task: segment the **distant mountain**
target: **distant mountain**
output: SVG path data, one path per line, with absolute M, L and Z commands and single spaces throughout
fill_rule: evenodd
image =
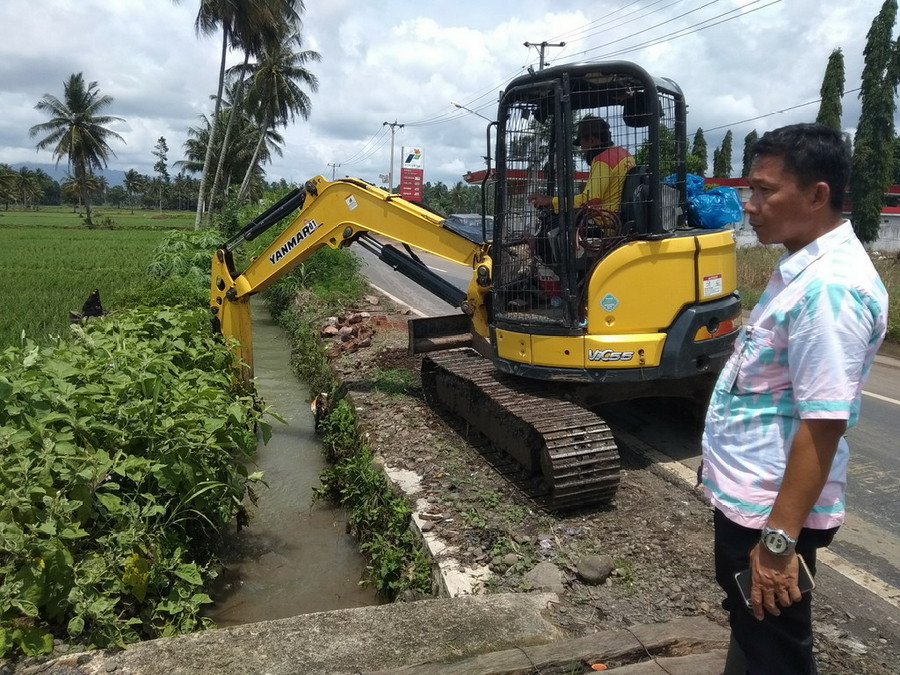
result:
M 27 162 L 25 163 L 17 163 L 9 165 L 16 171 L 23 167 L 32 170 L 40 169 L 46 173 L 58 182 L 62 181 L 68 173 L 66 165 L 62 161 L 57 167 L 55 164 L 35 163 Z M 105 176 L 110 187 L 122 185 L 124 181 L 125 171 L 108 169 L 98 172 L 102 175 Z

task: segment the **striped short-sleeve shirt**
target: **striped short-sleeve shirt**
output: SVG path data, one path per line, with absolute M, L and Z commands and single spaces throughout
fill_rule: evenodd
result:
M 845 419 L 850 429 L 858 419 L 863 384 L 885 334 L 888 297 L 884 285 L 848 221 L 793 254 L 786 254 L 778 261 L 767 286 L 736 341 L 734 352 L 721 372 L 710 401 L 703 438 L 703 487 L 711 502 L 734 523 L 758 530 L 765 525 L 781 484 L 792 442 L 802 419 Z M 849 447 L 842 437 L 825 487 L 804 526 L 823 530 L 842 524 Z

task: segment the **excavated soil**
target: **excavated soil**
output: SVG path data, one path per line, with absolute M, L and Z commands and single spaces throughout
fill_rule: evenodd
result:
M 608 506 L 561 514 L 545 512 L 491 468 L 478 437 L 431 410 L 423 400 L 418 372 L 420 358 L 406 355 L 406 322 L 410 315 L 392 309 L 375 296 L 368 296 L 363 320 L 375 329 L 370 346 L 336 356 L 332 362 L 348 390 L 370 444 L 386 465 L 415 472 L 421 479 L 421 495 L 428 505 L 423 516 L 436 537 L 457 550 L 453 555 L 467 568 L 489 567 L 491 574 L 483 584 L 484 592 L 509 591 L 526 592 L 535 588 L 534 568 L 559 575 L 560 604 L 554 609 L 556 621 L 574 636 L 700 614 L 726 627 L 727 617 L 720 604 L 723 595 L 714 580 L 712 557 L 712 512 L 699 493 L 638 456 L 622 452 L 622 480 L 615 501 Z M 816 648 L 821 673 L 877 675 L 900 672 L 900 657 L 895 641 L 870 628 L 861 639 L 849 630 L 852 614 L 819 601 L 816 606 Z M 409 384 L 404 393 L 389 393 L 377 384 L 389 373 L 401 371 Z M 589 565 L 610 567 L 610 576 L 600 583 Z

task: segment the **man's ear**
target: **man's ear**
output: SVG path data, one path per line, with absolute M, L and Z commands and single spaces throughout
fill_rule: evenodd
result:
M 813 184 L 810 189 L 810 206 L 815 209 L 825 208 L 829 209 L 831 208 L 830 199 L 831 201 L 830 186 L 825 181 L 820 181 Z

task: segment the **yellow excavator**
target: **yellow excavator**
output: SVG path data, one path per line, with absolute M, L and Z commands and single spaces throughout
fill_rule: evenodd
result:
M 253 372 L 249 299 L 325 245 L 335 249 L 357 243 L 377 253 L 384 262 L 461 310 L 451 315 L 410 321 L 410 351 L 423 354 L 422 383 L 429 404 L 461 419 L 486 437 L 533 496 L 549 509 L 569 509 L 610 501 L 619 484 L 619 454 L 608 426 L 594 411 L 604 402 L 663 396 L 685 397 L 704 407 L 715 376 L 729 353 L 740 322 L 740 303 L 736 288 L 735 240 L 731 229 L 699 229 L 690 224 L 686 186 L 686 103 L 678 85 L 628 62 L 599 62 L 551 67 L 514 79 L 501 95 L 496 120 L 487 126 L 488 166 L 482 183 L 483 213 L 492 213 L 492 227 L 484 216 L 481 236 L 463 233 L 441 215 L 361 180 L 313 178 L 255 219 L 213 254 L 211 304 L 214 328 L 239 341 L 241 359 Z M 573 141 L 581 121 L 601 117 L 609 128 L 610 142 L 632 157 L 634 165 L 624 177 L 620 204 L 613 210 L 581 198 L 579 183 L 589 177 L 589 161 Z M 421 262 L 416 249 L 468 266 L 473 273 L 465 291 L 452 285 Z M 233 250 L 291 215 L 286 228 L 241 272 L 235 268 Z M 536 193 L 556 197 L 553 209 L 537 209 L 528 198 Z

